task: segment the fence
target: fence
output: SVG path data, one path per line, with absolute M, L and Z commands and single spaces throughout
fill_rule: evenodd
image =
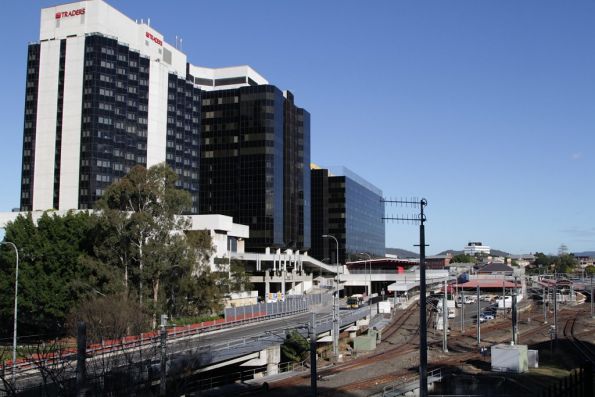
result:
M 276 302 L 265 303 L 229 308 L 224 311 L 225 322 L 234 321 L 241 321 L 259 317 L 264 317 L 273 318 L 279 316 L 283 316 L 305 312 L 309 310 L 312 305 L 317 305 L 330 303 L 332 296 L 328 294 L 316 294 L 312 295 L 288 295 L 285 300 Z
M 541 397 L 592 397 L 594 395 L 594 386 L 593 367 L 591 363 L 586 363 L 580 368 L 575 370 L 568 376 L 558 381 L 558 382 L 543 389 L 540 394 Z

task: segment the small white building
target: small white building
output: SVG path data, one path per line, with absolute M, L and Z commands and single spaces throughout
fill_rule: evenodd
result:
M 528 350 L 527 345 L 516 345 L 499 344 L 491 346 L 491 370 L 497 372 L 505 372 L 520 373 L 527 372 L 529 367 L 528 356 Z
M 465 246 L 463 250 L 465 254 L 473 256 L 476 254 L 485 254 L 489 255 L 491 251 L 490 247 L 482 244 L 482 242 L 469 242 L 466 247 Z
M 209 231 L 212 241 L 214 252 L 210 259 L 210 265 L 212 270 L 216 270 L 214 262 L 214 258 L 226 258 L 230 259 L 235 254 L 241 254 L 245 253 L 245 241 L 249 236 L 249 226 L 240 224 L 233 223 L 233 218 L 228 216 L 220 215 L 192 215 L 188 216 L 191 222 L 190 230 L 205 230 Z

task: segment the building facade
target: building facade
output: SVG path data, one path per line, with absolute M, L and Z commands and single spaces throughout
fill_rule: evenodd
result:
M 279 90 L 248 66 L 221 68 L 207 68 L 190 64 L 185 53 L 166 42 L 162 34 L 143 21 L 134 21 L 101 0 L 88 0 L 41 9 L 40 41 L 28 47 L 20 208 L 24 211 L 47 210 L 91 209 L 109 185 L 123 176 L 135 165 L 150 166 L 167 163 L 179 175 L 177 185 L 191 193 L 192 206 L 187 213 L 221 214 L 233 216 L 235 221 L 249 225 L 253 233 L 250 248 L 271 246 L 304 249 L 310 246 L 309 200 L 310 120 L 308 112 L 294 105 L 292 93 Z
M 301 249 L 306 249 L 310 247 L 309 200 L 309 185 L 310 169 L 304 165 L 309 163 L 310 124 L 308 112 L 293 104 L 293 95 L 289 92 L 282 92 L 277 87 L 265 84 L 259 85 L 253 84 L 236 88 L 216 89 L 203 92 L 203 113 L 202 117 L 203 149 L 200 166 L 201 193 L 200 198 L 200 210 L 202 214 L 218 213 L 231 216 L 239 222 L 250 226 L 251 237 L 246 246 L 252 250 L 261 251 L 267 247 Z
M 477 254 L 482 254 L 489 255 L 491 251 L 490 247 L 482 244 L 482 242 L 469 242 L 464 248 L 463 250 L 464 254 L 473 256 Z
M 312 244 L 311 255 L 320 260 L 328 259 L 331 263 L 335 263 L 337 250 L 335 241 L 331 238 L 323 238 L 322 235 L 331 235 L 337 238 L 339 247 L 339 262 L 344 263 L 361 258 L 361 253 L 383 257 L 385 253 L 385 227 L 382 219 L 384 215 L 384 205 L 382 201 L 382 191 L 346 168 L 342 167 L 333 168 L 329 170 L 313 166 L 312 171 Z

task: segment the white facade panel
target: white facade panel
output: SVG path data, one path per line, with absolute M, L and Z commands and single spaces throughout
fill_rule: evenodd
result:
M 147 151 L 147 167 L 166 162 L 167 114 L 168 88 L 168 69 L 161 64 L 155 61 L 150 61 L 149 87 L 148 110 Z
M 269 84 L 267 80 L 248 65 L 235 66 L 220 68 L 211 68 L 193 65 L 189 65 L 189 72 L 192 76 L 202 78 L 213 80 L 237 77 L 247 77 L 251 79 L 259 85 L 264 85 Z M 200 85 L 201 89 L 208 91 L 216 90 L 233 89 L 250 85 L 247 83 L 242 84 L 238 84 L 215 87 L 205 86 Z
M 127 45 L 132 49 L 137 51 L 153 60 L 161 62 L 169 69 L 184 77 L 186 73 L 186 55 L 165 42 L 163 35 L 145 23 L 139 23 L 131 19 L 102 0 L 93 0 L 70 3 L 42 9 L 41 14 L 40 40 L 59 39 L 74 35 L 83 36 L 90 33 L 99 33 L 116 38 L 119 42 Z
M 78 208 L 79 186 L 80 154 L 82 103 L 85 44 L 85 36 L 67 38 L 65 65 L 65 76 L 69 76 L 64 81 L 63 111 L 61 149 L 59 209 L 64 210 Z
M 40 57 L 37 112 L 33 188 L 33 210 L 53 208 L 54 172 L 57 106 L 60 48 L 60 41 L 55 40 L 40 43 Z

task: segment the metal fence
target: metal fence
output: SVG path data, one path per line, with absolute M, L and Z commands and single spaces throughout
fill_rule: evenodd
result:
M 273 318 L 279 316 L 285 316 L 305 312 L 309 310 L 314 305 L 323 305 L 331 302 L 332 296 L 328 294 L 315 294 L 311 295 L 288 295 L 285 300 L 281 301 L 236 307 L 229 308 L 225 309 L 224 313 L 225 321 L 240 321 L 260 317 L 266 317 Z

